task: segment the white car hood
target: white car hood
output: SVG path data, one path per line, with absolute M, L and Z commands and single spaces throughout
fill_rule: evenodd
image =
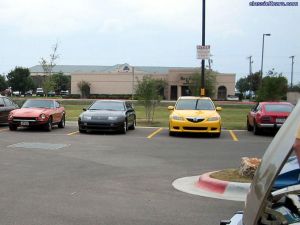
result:
M 245 207 L 243 220 L 243 224 L 248 225 L 256 225 L 262 214 L 266 206 L 267 199 L 271 193 L 271 190 L 275 180 L 288 158 L 292 150 L 291 149 L 295 140 L 296 131 L 300 125 L 300 100 L 284 124 L 278 132 L 268 147 L 262 159 L 261 164 L 256 172 L 253 180 L 251 186 L 249 193 L 248 193 Z

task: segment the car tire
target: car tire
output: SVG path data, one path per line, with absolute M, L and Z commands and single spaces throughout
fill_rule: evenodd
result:
M 9 124 L 9 130 L 12 131 L 16 131 L 17 130 L 17 126 L 12 124 Z
M 128 129 L 128 125 L 127 121 L 124 121 L 123 127 L 121 131 L 123 133 L 121 134 L 126 134 L 126 133 Z
M 221 136 L 221 132 L 217 133 L 215 133 L 214 132 L 213 137 L 218 138 Z
M 259 135 L 261 132 L 260 128 L 259 128 L 255 122 L 254 121 L 253 131 L 254 135 Z
M 136 124 L 136 119 L 134 119 L 133 124 L 128 128 L 131 130 L 135 130 Z
M 169 136 L 175 136 L 175 132 L 169 131 Z
M 59 128 L 64 128 L 65 126 L 65 115 L 63 115 L 61 120 L 58 125 Z
M 175 136 L 175 132 L 172 132 L 170 129 L 170 124 L 169 127 L 169 136 Z
M 83 129 L 80 129 L 79 127 L 79 133 L 86 133 L 87 131 Z
M 253 129 L 253 128 L 250 124 L 248 118 L 247 119 L 247 129 L 248 131 L 252 131 Z
M 46 125 L 45 126 L 46 131 L 49 131 L 49 133 L 52 129 L 52 118 L 50 117 Z

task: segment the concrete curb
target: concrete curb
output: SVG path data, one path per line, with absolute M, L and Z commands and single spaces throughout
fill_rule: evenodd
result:
M 248 192 L 250 188 L 250 183 L 244 183 L 232 182 L 224 181 L 216 179 L 210 177 L 211 172 L 197 176 L 180 178 L 174 181 L 172 184 L 175 189 L 191 194 L 208 197 L 227 200 L 238 201 L 245 201 Z

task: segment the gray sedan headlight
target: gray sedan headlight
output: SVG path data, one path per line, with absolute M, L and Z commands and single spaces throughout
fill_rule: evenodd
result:
M 81 120 L 91 120 L 92 117 L 90 116 L 84 115 L 84 114 L 81 116 Z
M 119 118 L 116 116 L 110 116 L 109 115 L 108 120 L 117 120 Z

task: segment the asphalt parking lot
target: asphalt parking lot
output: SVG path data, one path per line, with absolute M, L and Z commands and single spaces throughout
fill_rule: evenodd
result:
M 0 224 L 8 225 L 12 224 L 21 225 L 44 225 L 49 224 L 62 225 L 129 224 L 169 224 L 219 224 L 220 219 L 227 219 L 237 210 L 242 209 L 244 203 L 213 199 L 191 195 L 177 191 L 171 186 L 174 180 L 181 177 L 199 175 L 206 172 L 227 168 L 237 167 L 240 162 L 240 158 L 244 156 L 262 156 L 265 150 L 272 139 L 272 135 L 256 136 L 246 131 L 223 131 L 220 138 L 214 138 L 204 135 L 181 135 L 169 138 L 167 129 L 151 128 L 138 128 L 132 131 L 128 131 L 126 135 L 113 133 L 100 133 L 82 134 L 78 133 L 76 124 L 70 123 L 63 129 L 55 128 L 50 132 L 40 130 L 22 129 L 11 133 L 6 126 L 0 126 Z

